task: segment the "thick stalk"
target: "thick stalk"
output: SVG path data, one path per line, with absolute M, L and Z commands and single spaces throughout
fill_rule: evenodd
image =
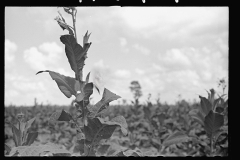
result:
M 76 14 L 77 10 L 72 10 L 72 14 L 73 26 L 75 37 L 77 43 L 78 43 L 77 41 L 76 26 L 75 28 L 76 18 Z M 86 117 L 85 112 L 85 105 L 83 100 L 83 107 L 81 108 L 82 110 L 82 120 L 84 126 L 85 120 L 85 115 Z M 75 78 L 78 79 L 79 83 L 82 81 L 82 76 L 79 75 L 79 76 Z M 85 134 L 84 128 L 83 126 L 83 131 L 82 131 L 85 136 Z M 84 146 L 86 143 L 85 138 L 84 140 Z M 86 153 L 84 153 L 84 155 L 88 154 Z M 79 105 L 81 106 L 80 103 Z M 85 148 L 84 151 L 85 152 Z

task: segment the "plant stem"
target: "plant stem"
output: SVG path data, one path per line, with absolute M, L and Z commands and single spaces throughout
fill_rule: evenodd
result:
M 75 24 L 76 22 L 76 16 L 75 18 L 76 13 L 74 16 L 74 11 L 77 12 L 77 10 L 72 10 L 72 14 L 73 26 L 75 37 L 77 43 L 77 37 Z
M 213 150 L 213 137 L 211 133 L 210 142 L 210 156 L 212 156 Z

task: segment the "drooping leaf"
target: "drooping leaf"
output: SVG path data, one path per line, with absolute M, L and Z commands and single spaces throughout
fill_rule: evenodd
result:
M 86 58 L 85 56 L 90 45 L 89 46 L 88 48 L 82 48 L 82 46 L 76 42 L 76 40 L 74 36 L 72 35 L 62 35 L 60 38 L 61 41 L 64 45 L 65 43 L 65 49 L 66 55 L 70 64 L 72 70 L 75 72 L 76 78 L 81 80 L 82 78 L 82 71 L 84 64 L 85 66 L 84 62 Z
M 204 116 L 208 115 L 209 112 L 212 108 L 212 106 L 208 99 L 207 99 L 204 97 L 199 96 L 199 97 L 201 100 L 200 104 L 201 112 L 204 113 Z
M 74 33 L 72 29 L 64 22 L 64 19 L 60 20 L 61 19 L 56 19 L 56 20 L 61 28 L 64 30 L 66 30 L 64 29 L 68 30 L 70 35 L 74 35 Z
M 201 112 L 197 109 L 194 109 L 190 111 L 189 114 L 191 117 L 203 126 L 204 126 L 204 117 Z
M 187 141 L 189 138 L 186 134 L 181 131 L 178 131 L 176 132 L 171 135 L 166 139 L 163 141 L 163 145 L 165 146 L 169 146 L 170 145 L 179 143 Z
M 115 94 L 108 90 L 109 89 L 104 88 L 104 90 L 102 98 L 99 102 L 90 108 L 89 107 L 90 113 L 91 111 L 93 115 L 96 115 L 107 108 L 107 106 L 111 101 L 116 100 L 119 98 L 121 98 L 121 97 Z
M 222 125 L 223 127 L 224 121 L 224 116 L 218 113 L 215 113 L 211 110 L 207 116 L 205 117 L 204 124 L 204 128 L 207 133 L 207 134 L 211 135 L 215 133 Z
M 62 93 L 68 98 L 69 98 L 73 95 L 76 96 L 77 91 L 74 89 L 77 89 L 78 84 L 75 84 L 79 82 L 78 81 L 74 79 L 76 78 L 69 77 L 59 74 L 59 73 L 47 70 L 45 71 L 39 71 L 37 74 L 44 72 L 49 72 L 49 73 L 52 78 L 57 84 Z
M 25 144 L 25 145 L 29 146 L 35 141 L 38 136 L 38 132 L 31 132 L 33 133 L 28 133 L 27 140 Z

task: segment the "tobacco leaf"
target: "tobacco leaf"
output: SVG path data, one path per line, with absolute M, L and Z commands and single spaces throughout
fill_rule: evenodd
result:
M 74 78 L 62 75 L 56 72 L 51 71 L 47 70 L 45 71 L 40 71 L 37 73 L 35 74 L 38 74 L 44 72 L 49 72 L 49 73 L 52 78 L 57 84 L 62 93 L 68 98 L 69 98 L 73 95 L 76 96 L 77 92 L 80 87 L 80 85 L 78 81 Z
M 163 141 L 163 145 L 165 146 L 169 146 L 170 145 L 179 143 L 187 141 L 189 138 L 186 134 L 181 131 L 178 131 L 176 132 L 171 135 L 166 139 Z

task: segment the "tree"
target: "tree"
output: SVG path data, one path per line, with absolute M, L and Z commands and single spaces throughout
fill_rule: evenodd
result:
M 132 81 L 131 84 L 131 86 L 129 87 L 131 91 L 133 94 L 135 100 L 137 103 L 138 100 L 142 95 L 141 87 L 138 81 Z

